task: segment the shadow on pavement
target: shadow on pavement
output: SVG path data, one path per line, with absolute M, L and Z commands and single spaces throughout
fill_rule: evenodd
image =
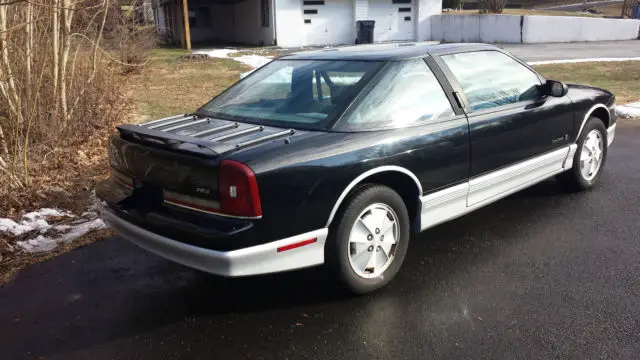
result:
M 440 301 L 442 294 L 433 294 L 432 290 L 443 284 L 464 266 L 469 266 L 479 258 L 490 256 L 492 251 L 518 241 L 518 223 L 527 223 L 528 219 L 564 201 L 553 181 L 547 181 L 468 216 L 437 227 L 422 234 L 413 242 L 403 270 L 389 287 L 373 295 L 356 298 L 346 296 L 326 277 L 322 267 L 275 275 L 236 279 L 226 279 L 194 271 L 150 254 L 119 238 L 111 238 L 33 266 L 22 272 L 14 281 L 0 289 L 0 346 L 7 359 L 60 354 L 136 335 L 147 334 L 177 323 L 204 318 L 210 323 L 199 322 L 196 329 L 205 332 L 217 327 L 225 328 L 224 319 L 252 319 L 259 326 L 281 326 L 280 322 L 291 322 L 300 313 L 331 303 L 330 313 L 336 311 L 348 318 L 353 311 L 367 307 L 372 301 L 400 305 L 408 298 L 415 298 L 422 302 Z M 487 231 L 501 234 L 500 240 L 487 235 Z M 249 327 L 241 330 L 251 334 L 259 330 Z M 197 331 L 190 331 L 189 336 L 198 336 Z

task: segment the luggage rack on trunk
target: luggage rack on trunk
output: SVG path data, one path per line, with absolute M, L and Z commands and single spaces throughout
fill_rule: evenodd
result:
M 196 115 L 183 114 L 152 121 L 138 125 L 128 124 L 116 126 L 122 138 L 130 137 L 139 141 L 150 142 L 163 146 L 175 148 L 185 144 L 195 145 L 199 148 L 206 149 L 217 155 L 285 137 L 285 142 L 290 142 L 288 137 L 295 134 L 297 130 L 291 129 L 283 130 L 279 128 L 242 123 L 206 117 L 200 117 Z

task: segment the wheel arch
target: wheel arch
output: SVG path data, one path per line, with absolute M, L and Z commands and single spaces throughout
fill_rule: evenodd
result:
M 576 136 L 576 141 L 580 136 L 586 123 L 591 116 L 596 117 L 602 120 L 606 128 L 608 128 L 610 124 L 610 120 L 611 114 L 610 116 L 609 110 L 606 105 L 600 103 L 592 106 L 586 113 L 584 117 L 579 130 Z
M 363 173 L 350 182 L 348 186 L 343 190 L 333 207 L 327 222 L 325 226 L 329 227 L 340 209 L 345 203 L 345 201 L 352 192 L 357 189 L 359 185 L 374 183 L 388 186 L 395 191 L 401 196 L 405 203 L 411 219 L 415 226 L 415 220 L 420 218 L 417 216 L 419 200 L 423 192 L 422 187 L 416 175 L 408 169 L 398 166 L 383 166 L 371 169 Z M 411 206 L 413 200 L 416 206 Z

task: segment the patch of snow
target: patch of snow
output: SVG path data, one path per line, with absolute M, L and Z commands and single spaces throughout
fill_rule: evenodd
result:
M 69 213 L 57 209 L 43 208 L 43 209 L 25 214 L 20 221 L 19 223 L 7 218 L 0 218 L 0 233 L 7 233 L 14 236 L 18 236 L 33 231 L 40 231 L 42 232 L 48 230 L 51 226 L 46 220 L 47 217 L 74 217 Z
M 232 49 L 215 49 L 213 50 L 203 50 L 195 51 L 192 53 L 197 54 L 204 54 L 214 58 L 229 58 L 229 54 L 235 53 L 239 51 L 238 50 Z
M 258 68 L 268 63 L 273 60 L 271 58 L 259 55 L 245 55 L 241 56 L 232 58 L 233 59 L 244 64 L 251 66 L 255 68 Z
M 17 245 L 22 248 L 25 252 L 32 253 L 50 251 L 56 248 L 59 243 L 67 243 L 86 234 L 91 231 L 106 228 L 106 224 L 100 219 L 95 219 L 93 220 L 83 222 L 75 226 L 60 225 L 55 227 L 58 230 L 71 230 L 60 236 L 55 238 L 51 238 L 41 235 L 39 235 L 33 239 L 22 241 L 18 241 Z
M 640 101 L 624 105 L 617 105 L 616 108 L 616 115 L 619 117 L 628 119 L 629 118 L 640 118 Z
M 36 238 L 24 241 L 17 242 L 18 246 L 19 246 L 26 252 L 31 252 L 29 253 L 38 252 L 51 251 L 57 246 L 57 242 L 54 240 L 39 234 Z
M 77 217 L 70 213 L 56 209 L 52 209 L 46 208 L 23 215 L 22 219 L 17 222 L 7 218 L 0 218 L 0 234 L 6 234 L 14 236 L 26 235 L 30 237 L 37 234 L 37 236 L 21 241 L 16 242 L 18 248 L 30 253 L 39 252 L 50 251 L 54 249 L 61 243 L 66 243 L 84 235 L 91 231 L 106 228 L 106 224 L 102 220 L 98 218 L 98 212 L 100 203 L 93 191 L 90 197 L 90 205 L 87 211 L 82 213 L 81 217 Z M 67 221 L 63 224 L 50 225 L 46 220 L 50 217 L 65 217 L 73 220 Z M 48 231 L 53 230 L 62 234 L 55 237 Z
M 550 60 L 540 61 L 536 61 L 528 62 L 529 65 L 536 65 L 557 64 L 573 63 L 596 62 L 611 62 L 634 61 L 640 61 L 640 57 L 627 57 L 623 58 L 619 57 L 617 58 L 594 58 L 572 59 Z
M 252 54 L 250 55 L 244 55 L 232 57 L 228 56 L 239 52 L 239 50 L 233 49 L 215 49 L 213 50 L 200 50 L 192 52 L 195 54 L 204 54 L 214 58 L 229 58 L 254 68 L 247 72 L 239 74 L 241 79 L 245 77 L 256 69 L 272 61 L 271 57 L 264 56 Z

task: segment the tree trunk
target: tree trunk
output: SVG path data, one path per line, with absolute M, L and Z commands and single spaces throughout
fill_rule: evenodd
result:
M 59 15 L 60 11 L 59 6 L 59 0 L 52 0 L 52 6 L 51 10 L 52 14 L 52 39 L 53 61 L 52 67 L 53 75 L 53 97 L 55 105 L 54 108 L 54 112 L 57 113 L 58 108 L 59 104 L 58 99 L 58 93 L 59 84 L 58 86 L 60 65 L 59 56 L 60 47 L 59 42 L 59 32 L 60 26 Z

